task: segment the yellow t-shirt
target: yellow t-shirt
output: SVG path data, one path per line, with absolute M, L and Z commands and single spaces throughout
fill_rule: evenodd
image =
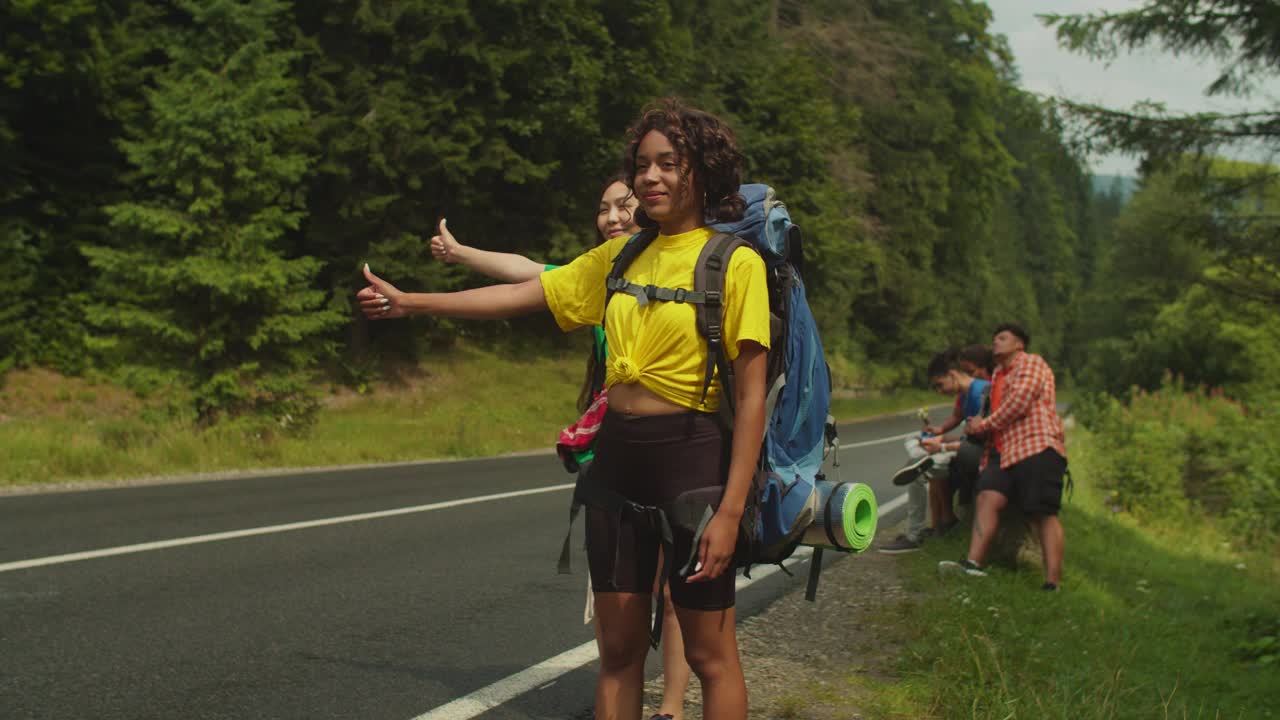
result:
M 634 296 L 617 291 L 611 299 L 604 324 L 607 337 L 606 386 L 635 381 L 664 399 L 691 409 L 713 411 L 719 407 L 720 384 L 716 378 L 708 392 L 705 406 L 700 404 L 707 359 L 707 341 L 698 333 L 694 306 L 687 303 L 652 301 L 641 307 Z M 629 238 L 623 236 L 601 244 L 562 267 L 542 273 L 541 280 L 547 303 L 563 331 L 601 323 L 608 276 L 615 258 Z M 723 334 L 727 358 L 732 361 L 739 354 L 739 343 L 752 340 L 767 348 L 771 339 L 765 267 L 759 255 L 745 248 L 732 254 L 725 278 Z M 693 290 L 694 267 L 705 243 L 716 233 L 705 227 L 673 236 L 659 235 L 632 263 L 623 276 L 634 284 Z

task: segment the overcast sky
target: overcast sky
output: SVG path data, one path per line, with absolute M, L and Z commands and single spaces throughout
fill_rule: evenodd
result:
M 1208 99 L 1203 91 L 1217 75 L 1215 64 L 1188 58 L 1176 58 L 1156 50 L 1120 56 L 1109 65 L 1058 48 L 1053 30 L 1046 27 L 1034 16 L 1038 13 L 1079 14 L 1101 11 L 1121 11 L 1141 7 L 1141 0 L 984 0 L 994 13 L 993 30 L 1008 37 L 1025 88 L 1031 91 L 1126 109 L 1138 101 L 1148 99 L 1166 103 L 1170 111 L 1239 110 L 1249 105 L 1237 100 Z M 1118 155 L 1090 159 L 1096 174 L 1135 174 L 1138 158 Z M 1280 81 L 1273 80 L 1249 104 L 1256 108 L 1260 103 L 1275 106 L 1280 95 Z

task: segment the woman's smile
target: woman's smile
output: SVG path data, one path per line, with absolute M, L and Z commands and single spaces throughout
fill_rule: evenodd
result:
M 649 190 L 651 191 L 645 191 L 640 194 L 640 198 L 643 203 L 648 206 L 652 206 L 661 200 L 662 197 L 666 196 L 666 193 L 659 191 Z

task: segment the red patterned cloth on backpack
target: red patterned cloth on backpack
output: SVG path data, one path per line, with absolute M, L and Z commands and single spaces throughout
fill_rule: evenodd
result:
M 568 453 L 582 453 L 590 450 L 593 444 L 607 410 L 607 391 L 601 390 L 581 417 L 573 424 L 563 429 L 559 434 L 556 446 L 557 452 L 563 460 Z

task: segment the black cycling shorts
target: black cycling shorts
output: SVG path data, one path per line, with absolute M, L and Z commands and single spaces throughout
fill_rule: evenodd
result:
M 717 507 L 728 475 L 728 444 L 714 415 L 692 411 L 678 414 L 651 416 L 630 416 L 608 411 L 596 440 L 590 482 L 599 483 L 639 505 L 649 507 L 668 507 L 679 495 L 690 493 Z M 588 563 L 594 592 L 650 593 L 653 589 L 662 539 L 652 515 L 614 511 L 589 505 L 585 508 Z M 679 573 L 691 555 L 695 528 L 674 526 L 674 552 L 667 562 L 671 599 L 677 607 L 700 610 L 722 610 L 735 605 L 735 572 L 727 570 L 714 580 L 687 583 Z
M 1001 469 L 999 454 L 993 450 L 990 458 L 977 483 L 977 491 L 994 490 L 1004 495 L 1012 505 L 1031 515 L 1056 515 L 1060 511 L 1064 477 L 1068 461 L 1051 447 L 1046 449 L 1007 468 Z

